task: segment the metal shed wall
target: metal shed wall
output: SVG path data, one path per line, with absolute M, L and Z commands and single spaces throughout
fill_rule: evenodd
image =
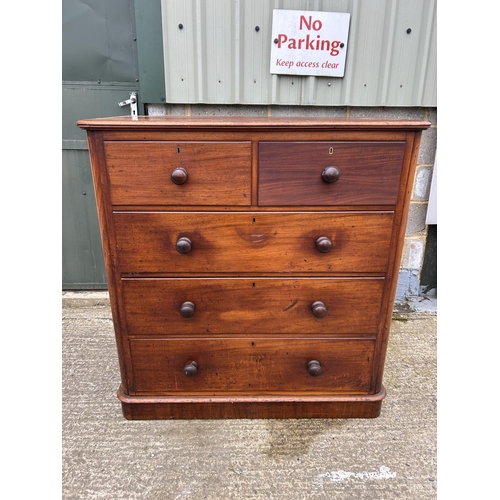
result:
M 131 91 L 138 91 L 138 69 L 136 61 L 134 38 L 134 0 L 63 0 L 62 5 L 62 221 L 62 279 L 63 289 L 91 289 L 108 288 L 105 271 L 86 133 L 77 127 L 76 121 L 83 118 L 129 114 L 129 109 L 119 107 L 117 103 L 128 98 Z
M 165 78 L 165 103 L 251 104 L 379 106 L 437 106 L 437 65 L 436 0 L 161 0 Z M 341 78 L 304 76 L 283 76 L 270 74 L 271 31 L 273 9 L 342 12 L 351 13 L 345 77 Z

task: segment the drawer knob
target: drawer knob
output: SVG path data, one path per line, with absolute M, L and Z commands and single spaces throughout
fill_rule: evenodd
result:
M 192 377 L 196 375 L 197 374 L 197 370 L 198 364 L 194 361 L 192 361 L 184 366 L 183 372 L 185 376 Z
M 322 173 L 322 180 L 326 183 L 334 183 L 338 181 L 340 176 L 340 172 L 337 168 L 333 166 L 329 166 L 324 169 Z
M 185 183 L 188 179 L 188 174 L 187 170 L 181 167 L 174 169 L 171 174 L 171 178 L 172 182 L 178 185 L 181 185 Z
M 333 246 L 332 241 L 327 237 L 322 236 L 316 239 L 316 246 L 318 250 L 322 253 L 326 253 L 330 252 Z
M 316 377 L 322 374 L 322 369 L 320 364 L 319 361 L 315 360 L 310 360 L 307 365 L 308 371 L 311 376 Z
M 190 318 L 194 316 L 195 311 L 195 307 L 194 303 L 187 301 L 181 305 L 180 309 L 180 313 L 182 317 L 186 318 Z
M 180 237 L 177 242 L 176 245 L 176 249 L 179 253 L 184 254 L 186 254 L 190 252 L 192 248 L 192 243 L 190 239 L 186 237 Z
M 318 318 L 322 318 L 326 316 L 328 311 L 327 312 L 327 308 L 325 305 L 322 301 L 316 301 L 311 305 L 312 311 L 314 316 Z

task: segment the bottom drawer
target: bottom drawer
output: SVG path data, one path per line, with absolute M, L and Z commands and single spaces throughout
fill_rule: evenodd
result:
M 334 394 L 365 394 L 369 393 L 375 340 L 278 339 L 261 338 L 245 339 L 221 339 L 169 339 L 138 339 L 130 340 L 130 346 L 133 370 L 133 381 L 130 388 L 130 395 L 187 393 L 192 394 L 279 394 L 283 393 Z

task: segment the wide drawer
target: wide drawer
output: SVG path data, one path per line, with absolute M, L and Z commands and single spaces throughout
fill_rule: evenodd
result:
M 380 278 L 345 279 L 341 278 L 286 279 L 259 278 L 191 279 L 166 278 L 162 279 L 124 279 L 122 283 L 126 315 L 127 331 L 129 335 L 173 335 L 266 333 L 311 334 L 337 334 L 376 335 L 384 280 Z
M 203 339 L 195 340 L 177 339 L 167 340 L 135 339 L 129 341 L 133 368 L 133 378 L 131 394 L 165 394 L 172 393 L 211 394 L 240 393 L 244 394 L 300 392 L 315 393 L 369 393 L 374 350 L 374 340 L 262 339 L 231 339 Z M 310 361 L 317 361 L 319 365 L 310 366 Z M 309 373 L 314 369 L 315 377 Z M 193 360 L 197 366 L 193 368 Z
M 396 205 L 400 178 L 406 144 L 402 142 L 259 142 L 259 175 L 258 202 L 260 206 L 309 205 Z M 332 183 L 323 181 L 322 173 L 327 167 L 335 167 L 339 174 L 339 179 Z
M 385 272 L 388 262 L 393 216 L 393 212 L 383 212 L 259 213 L 174 213 L 120 212 L 114 214 L 119 268 L 122 273 L 222 273 L 229 272 L 248 273 L 265 272 L 272 273 Z M 331 250 L 325 253 L 318 250 L 318 241 L 322 237 L 331 242 Z M 184 250 L 189 249 L 188 253 L 180 253 L 177 248 L 181 242 Z
M 249 205 L 251 189 L 251 142 L 152 142 L 142 141 L 120 142 L 109 141 L 104 143 L 107 169 L 109 175 L 111 204 L 119 205 Z M 187 178 L 183 184 L 176 184 L 172 179 L 172 174 L 175 170 L 174 177 L 178 183 Z

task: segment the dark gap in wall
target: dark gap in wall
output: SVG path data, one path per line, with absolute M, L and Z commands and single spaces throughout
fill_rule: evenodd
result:
M 429 225 L 424 256 L 423 267 L 422 265 L 420 284 L 422 293 L 424 294 L 433 289 L 437 289 L 437 225 Z

